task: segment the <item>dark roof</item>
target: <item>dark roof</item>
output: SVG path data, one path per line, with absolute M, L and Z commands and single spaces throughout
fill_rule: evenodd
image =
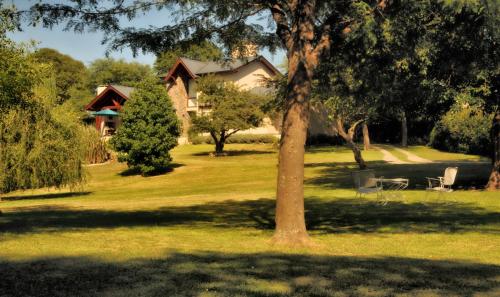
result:
M 234 70 L 255 60 L 259 57 L 252 57 L 245 59 L 236 59 L 229 61 L 221 63 L 213 62 L 214 61 L 203 62 L 182 57 L 180 58 L 185 65 L 195 74 L 202 74 L 222 72 L 230 71 Z
M 125 95 L 126 99 L 128 99 L 135 88 L 131 87 L 120 85 L 111 84 L 107 86 L 110 86 L 114 88 L 118 91 L 124 95 Z
M 240 59 L 234 59 L 229 61 L 221 62 L 215 62 L 211 61 L 205 62 L 195 60 L 182 57 L 180 57 L 170 71 L 166 74 L 162 75 L 167 81 L 179 66 L 179 65 L 183 65 L 192 77 L 194 78 L 199 75 L 224 72 L 235 71 L 240 68 L 254 61 L 260 61 L 265 64 L 268 68 L 276 74 L 280 73 L 268 60 L 261 56 L 256 56 Z

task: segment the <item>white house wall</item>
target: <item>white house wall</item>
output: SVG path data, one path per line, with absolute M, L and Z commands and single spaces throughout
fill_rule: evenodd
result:
M 263 78 L 269 78 L 273 76 L 272 72 L 260 62 L 256 61 L 250 63 L 245 66 L 238 69 L 238 71 L 229 73 L 224 73 L 219 75 L 223 79 L 227 81 L 232 81 L 243 89 L 249 90 L 253 90 L 259 93 L 262 93 L 266 91 L 263 82 Z

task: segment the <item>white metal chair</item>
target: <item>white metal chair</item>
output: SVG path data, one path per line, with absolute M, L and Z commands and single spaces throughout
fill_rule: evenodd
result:
M 457 175 L 458 169 L 458 167 L 447 167 L 444 172 L 444 176 L 436 178 L 425 177 L 428 181 L 428 187 L 425 189 L 429 191 L 434 191 L 442 193 L 447 192 L 451 192 L 453 191 L 452 187 L 455 181 Z
M 363 194 L 367 194 L 376 193 L 379 199 L 382 195 L 383 187 L 381 182 L 379 178 L 375 178 L 375 174 L 373 170 L 364 170 L 352 172 L 352 176 L 354 184 L 356 191 L 356 199 L 358 196 L 361 198 Z

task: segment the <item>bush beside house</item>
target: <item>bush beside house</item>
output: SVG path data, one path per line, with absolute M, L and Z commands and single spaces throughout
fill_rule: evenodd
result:
M 155 80 L 151 79 L 146 79 L 140 83 L 131 95 L 121 114 L 122 118 L 122 124 L 116 135 L 112 138 L 111 143 L 114 148 L 118 153 L 118 160 L 122 162 L 126 162 L 129 168 L 139 170 L 142 175 L 150 175 L 168 169 L 172 159 L 168 152 L 178 144 L 178 138 L 180 134 L 180 125 L 171 102 L 163 87 L 157 84 Z
M 257 144 L 268 143 L 275 144 L 280 140 L 276 136 L 268 134 L 236 134 L 229 138 L 224 142 L 227 144 Z M 195 135 L 191 137 L 190 142 L 195 145 L 202 144 L 214 144 L 214 139 L 210 136 Z

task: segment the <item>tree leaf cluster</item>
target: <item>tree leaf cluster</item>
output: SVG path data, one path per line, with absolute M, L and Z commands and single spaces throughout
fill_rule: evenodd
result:
M 36 50 L 33 55 L 38 62 L 43 63 L 48 63 L 52 65 L 55 71 L 56 75 L 57 99 L 57 104 L 62 104 L 72 97 L 72 95 L 75 91 L 84 89 L 88 76 L 87 69 L 83 63 L 67 55 L 62 54 L 56 50 L 48 48 L 41 48 Z
M 382 22 L 366 21 L 363 29 L 353 30 L 349 36 L 332 49 L 331 59 L 322 65 L 317 76 L 317 89 L 316 96 L 328 101 L 333 114 L 352 117 L 354 121 L 360 116 L 374 119 L 397 118 L 403 112 L 413 119 L 424 118 L 436 122 L 465 91 L 488 100 L 498 87 L 495 83 L 498 78 L 498 36 L 494 36 L 497 29 L 488 24 L 492 18 L 498 21 L 498 16 L 487 16 L 484 3 L 477 1 L 468 2 L 452 1 L 429 1 L 402 1 L 398 4 L 394 4 L 386 11 Z
M 73 0 L 61 5 L 42 1 L 33 5 L 29 10 L 17 12 L 17 19 L 31 25 L 41 25 L 48 28 L 63 24 L 65 29 L 77 32 L 92 31 L 104 31 L 104 43 L 108 44 L 110 50 L 118 50 L 129 47 L 134 53 L 147 52 L 157 54 L 175 50 L 180 47 L 186 49 L 192 44 L 199 44 L 204 41 L 208 40 L 224 48 L 227 54 L 244 47 L 249 41 L 272 52 L 287 47 L 280 36 L 285 27 L 292 28 L 296 26 L 299 20 L 281 18 L 279 25 L 272 15 L 277 13 L 283 16 L 293 16 L 297 10 L 308 9 L 309 4 L 314 7 L 315 18 L 312 23 L 315 34 L 311 37 L 312 44 L 318 44 L 323 34 L 332 35 L 332 40 L 337 37 L 348 27 L 356 27 L 366 23 L 366 19 L 372 16 L 381 17 L 380 9 L 387 5 L 385 0 L 341 1 L 317 0 L 308 3 L 303 0 L 289 6 L 288 1 L 278 0 L 269 1 L 265 0 L 248 1 L 244 0 L 221 1 L 207 0 L 193 0 L 189 1 L 169 0 L 154 1 L 140 0 L 125 2 L 121 0 L 98 1 L 94 0 Z M 168 24 L 158 27 L 150 26 L 141 28 L 127 26 L 127 22 L 152 11 L 163 11 Z
M 95 91 L 97 87 L 101 85 L 114 84 L 130 86 L 134 86 L 145 78 L 154 76 L 152 70 L 149 65 L 141 64 L 137 62 L 127 62 L 124 60 L 118 60 L 110 58 L 105 58 L 103 59 L 97 59 L 90 64 L 88 69 L 89 73 L 88 87 L 90 91 Z

